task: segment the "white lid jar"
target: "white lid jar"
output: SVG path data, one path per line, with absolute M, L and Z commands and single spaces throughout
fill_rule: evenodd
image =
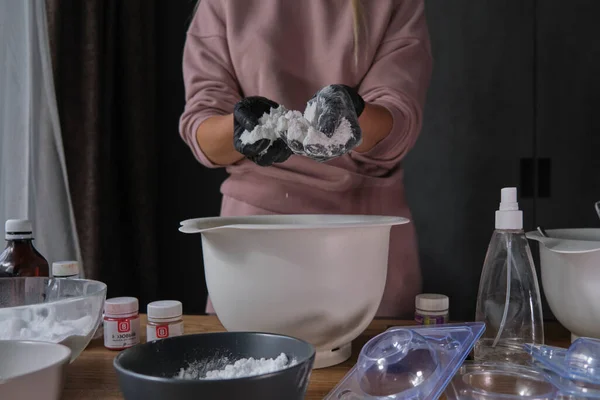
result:
M 165 300 L 161 301 L 156 301 L 148 304 L 147 309 L 147 315 L 148 319 L 147 328 L 147 340 L 150 341 L 183 335 L 184 331 L 182 315 L 182 303 L 175 300 Z
M 76 261 L 61 261 L 59 262 L 54 262 L 52 265 L 52 276 L 56 278 L 75 278 L 79 276 L 79 263 Z
M 140 343 L 140 332 L 139 303 L 137 298 L 133 297 L 118 297 L 105 300 L 104 309 L 104 339 L 105 347 L 111 350 L 122 350 L 131 347 Z
M 425 325 L 433 325 L 444 324 L 448 322 L 449 314 L 449 299 L 447 295 L 427 293 L 417 295 L 415 299 L 415 321 L 420 324 Z
M 139 303 L 137 298 L 133 297 L 115 297 L 117 298 L 106 299 L 104 307 L 104 314 L 106 318 L 125 318 L 131 316 L 137 315 L 139 311 Z

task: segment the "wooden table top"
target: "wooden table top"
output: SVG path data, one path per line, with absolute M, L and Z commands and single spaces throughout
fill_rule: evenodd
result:
M 116 373 L 113 368 L 113 359 L 118 353 L 104 348 L 102 339 L 92 341 L 87 348 L 68 368 L 67 379 L 63 396 L 63 400 L 123 400 L 119 388 Z M 384 320 L 377 319 L 373 321 L 364 333 L 353 342 L 353 354 L 351 359 L 342 364 L 328 368 L 313 370 L 306 398 L 308 400 L 322 400 L 335 386 L 351 368 L 356 362 L 359 350 L 370 338 L 393 326 L 413 325 L 414 321 Z M 215 316 L 184 316 L 185 333 L 195 333 L 224 331 L 223 327 Z M 555 346 L 568 347 L 570 343 L 570 333 L 557 322 L 549 322 L 545 327 L 546 343 Z M 142 315 L 142 336 L 145 341 L 145 328 L 146 318 Z

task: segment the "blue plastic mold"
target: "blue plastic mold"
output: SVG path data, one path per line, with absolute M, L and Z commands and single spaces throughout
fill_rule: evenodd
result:
M 465 362 L 447 387 L 445 393 L 448 400 L 567 400 L 600 399 L 600 340 L 587 338 L 579 338 L 567 349 L 543 345 L 525 345 L 525 349 L 532 355 L 531 365 L 525 366 L 499 362 L 483 363 Z
M 535 367 L 545 372 L 547 378 L 562 394 L 588 399 L 600 399 L 600 340 L 589 338 L 579 338 L 573 342 L 568 349 L 549 346 L 535 346 L 527 345 L 526 348 L 532 355 Z

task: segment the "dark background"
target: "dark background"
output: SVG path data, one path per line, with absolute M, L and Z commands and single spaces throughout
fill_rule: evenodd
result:
M 424 128 L 416 147 L 406 160 L 406 187 L 418 233 L 425 291 L 448 294 L 451 299 L 451 316 L 456 319 L 472 319 L 482 264 L 492 231 L 501 187 L 518 185 L 527 231 L 540 224 L 547 228 L 599 226 L 592 204 L 600 198 L 600 135 L 596 111 L 600 103 L 600 34 L 597 27 L 600 1 L 581 0 L 426 0 L 434 59 L 434 71 L 425 112 Z M 181 59 L 186 30 L 194 7 L 194 1 L 156 2 L 157 99 L 156 124 L 159 130 L 158 208 L 160 292 L 162 298 L 173 297 L 183 300 L 186 313 L 203 313 L 206 297 L 200 238 L 177 233 L 178 222 L 187 218 L 218 215 L 220 204 L 219 186 L 226 176 L 224 170 L 208 170 L 199 165 L 178 135 L 178 120 L 184 105 Z M 552 317 L 545 302 L 545 316 Z

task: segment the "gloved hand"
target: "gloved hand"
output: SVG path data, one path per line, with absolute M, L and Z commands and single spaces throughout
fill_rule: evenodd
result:
M 236 150 L 252 161 L 261 166 L 269 166 L 275 163 L 281 163 L 287 160 L 292 154 L 292 152 L 284 141 L 275 135 L 277 133 L 272 129 L 262 129 L 260 121 L 261 117 L 265 114 L 269 114 L 271 110 L 280 107 L 277 103 L 264 97 L 256 96 L 244 98 L 234 106 L 234 146 Z
M 309 157 L 322 161 L 343 155 L 360 144 L 362 140 L 362 132 L 358 123 L 358 119 L 365 107 L 365 102 L 355 89 L 343 84 L 336 84 L 327 86 L 318 91 L 308 102 L 304 115 L 314 129 L 325 135 L 326 139 L 322 138 L 305 143 L 304 150 Z

